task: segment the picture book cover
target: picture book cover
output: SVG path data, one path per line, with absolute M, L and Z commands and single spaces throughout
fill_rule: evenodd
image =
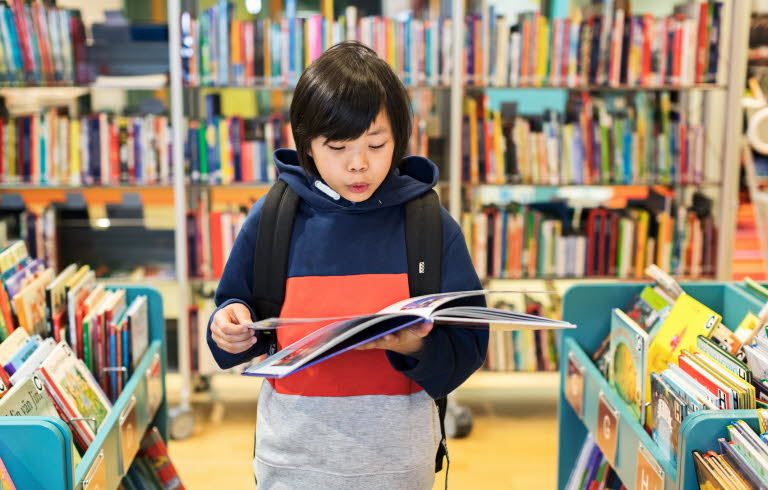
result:
M 697 345 L 698 349 L 713 358 L 724 367 L 738 376 L 748 382 L 752 382 L 752 372 L 749 366 L 721 347 L 718 343 L 711 339 L 701 335 L 697 339 Z
M 651 373 L 652 413 L 652 437 L 672 464 L 676 466 L 676 456 L 679 444 L 679 431 L 682 421 L 687 414 L 688 409 L 684 400 L 679 397 L 658 373 Z
M 645 421 L 644 399 L 646 376 L 646 359 L 648 339 L 648 334 L 621 310 L 615 308 L 612 312 L 611 322 L 609 356 L 610 361 L 609 376 L 609 381 L 626 404 L 633 415 L 641 424 Z
M 45 334 L 47 326 L 45 306 L 45 290 L 48 285 L 54 278 L 54 272 L 52 268 L 48 268 L 43 271 L 20 291 L 13 298 L 19 321 L 19 326 L 25 329 L 32 334 L 36 334 L 41 335 Z
M 319 318 L 272 318 L 247 325 L 250 329 L 263 330 L 299 327 L 314 323 L 325 324 L 299 340 L 243 371 L 244 375 L 280 378 L 384 336 L 412 325 L 424 322 L 433 322 L 436 328 L 474 328 L 498 330 L 533 330 L 575 328 L 571 323 L 537 316 L 493 308 L 456 306 L 457 301 L 479 295 L 518 293 L 513 291 L 490 291 L 480 290 L 435 294 L 406 299 L 389 306 L 377 313 L 353 317 Z
M 12 376 L 35 351 L 40 343 L 42 342 L 42 338 L 38 335 L 29 338 L 15 354 L 8 363 L 4 366 L 8 374 Z
M 8 363 L 16 353 L 30 337 L 28 332 L 23 329 L 16 329 L 11 333 L 9 337 L 0 344 L 0 365 L 4 365 Z
M 676 363 L 682 350 L 695 350 L 697 346 L 697 340 L 699 335 L 710 337 L 714 329 L 720 324 L 722 317 L 687 294 L 681 294 L 672 307 L 668 316 L 651 341 L 648 351 L 648 372 L 660 372 L 666 368 L 668 363 Z
M 59 417 L 51 399 L 45 389 L 43 380 L 39 374 L 34 373 L 12 388 L 7 395 L 0 400 L 0 416 L 44 416 Z
M 93 425 L 84 420 L 75 421 L 73 425 L 83 437 L 85 443 L 90 444 L 93 440 L 98 429 L 103 422 L 111 408 L 111 404 L 93 376 L 82 361 L 77 359 L 72 349 L 64 342 L 60 342 L 39 369 L 47 387 L 62 411 L 68 418 L 89 418 L 93 421 Z

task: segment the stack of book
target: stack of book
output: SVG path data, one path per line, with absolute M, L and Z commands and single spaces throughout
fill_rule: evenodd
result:
M 235 182 L 256 183 L 266 183 L 273 182 L 277 175 L 272 156 L 273 152 L 279 148 L 295 148 L 293 140 L 290 122 L 284 115 L 276 113 L 265 117 L 255 118 L 245 118 L 238 116 L 226 117 L 219 115 L 210 115 L 204 120 L 187 120 L 187 141 L 186 150 L 188 174 L 192 183 L 221 184 L 230 184 Z
M 644 269 L 651 263 L 656 263 L 676 276 L 699 278 L 714 275 L 716 230 L 709 200 L 697 194 L 691 207 L 680 206 L 674 209 L 668 198 L 653 193 L 648 199 L 629 201 L 627 206 L 621 209 L 598 208 L 578 210 L 561 201 L 520 205 L 512 203 L 504 207 L 486 206 L 478 213 L 464 213 L 462 225 L 478 274 L 482 278 L 542 278 L 593 277 L 642 278 Z
M 374 49 L 380 57 L 389 63 L 407 86 L 435 86 L 449 84 L 453 68 L 451 45 L 452 19 L 438 16 L 418 19 L 410 15 L 394 18 L 375 16 L 358 17 L 357 8 L 351 6 L 337 19 L 318 14 L 297 18 L 295 8 L 287 8 L 283 19 L 258 19 L 250 21 L 233 20 L 233 3 L 220 0 L 214 6 L 204 10 L 198 17 L 186 12 L 181 15 L 183 83 L 190 86 L 254 86 L 261 85 L 275 87 L 294 86 L 304 69 L 330 46 L 345 40 L 359 40 Z
M 90 73 L 86 58 L 86 34 L 82 19 L 79 11 L 53 7 L 38 1 L 28 3 L 21 0 L 11 0 L 0 5 L 0 84 L 14 86 L 41 85 L 63 85 L 82 84 L 90 82 Z
M 742 420 L 735 420 L 732 424 L 727 426 L 728 438 L 718 438 L 719 452 L 715 451 L 701 452 L 695 449 L 692 453 L 698 482 L 701 488 L 724 488 L 742 490 L 753 488 L 764 488 L 768 483 L 768 410 L 757 409 L 759 427 L 757 432 L 748 424 Z
M 0 133 L 2 140 L 0 147 L 0 182 L 40 185 L 128 185 L 171 184 L 170 125 L 167 117 L 151 115 L 130 117 L 116 116 L 105 113 L 96 113 L 76 118 L 68 116 L 64 110 L 52 108 L 36 114 L 20 115 L 0 120 Z
M 666 458 L 675 466 L 680 443 L 679 435 L 682 422 L 688 414 L 700 410 L 751 409 L 768 407 L 768 386 L 764 381 L 768 376 L 768 337 L 765 326 L 768 321 L 768 291 L 753 283 L 767 303 L 758 314 L 747 311 L 738 327 L 733 331 L 721 324 L 722 316 L 684 292 L 676 282 L 658 268 L 652 267 L 649 272 L 656 280 L 655 284 L 647 286 L 622 309 L 615 308 L 612 312 L 610 334 L 591 357 L 638 422 L 646 427 Z
M 27 384 L 33 383 L 39 393 L 47 393 L 64 420 L 71 421 L 79 447 L 83 450 L 92 442 L 99 427 L 147 348 L 149 336 L 147 298 L 141 295 L 128 304 L 125 290 L 108 290 L 96 283 L 94 271 L 88 266 L 77 267 L 74 263 L 57 274 L 42 261 L 30 258 L 23 242 L 15 242 L 0 253 L 0 375 L 6 388 L 1 395 L 0 408 L 7 416 L 13 408 L 15 414 L 34 415 L 14 407 L 26 406 L 22 399 L 30 394 Z M 84 419 L 94 419 L 94 425 Z
M 518 14 L 516 21 L 496 12 L 495 6 L 487 4 L 485 10 L 467 16 L 464 62 L 468 84 L 496 86 L 558 86 L 567 87 L 606 86 L 656 87 L 661 86 L 686 86 L 705 83 L 717 83 L 722 80 L 723 39 L 727 39 L 726 1 L 689 2 L 675 6 L 673 15 L 655 18 L 652 14 L 634 15 L 620 3 L 610 1 L 586 6 L 565 18 L 546 18 L 537 11 Z
M 500 110 L 491 110 L 487 96 L 465 98 L 463 116 L 462 180 L 472 184 L 600 185 L 701 184 L 704 180 L 705 142 L 701 105 L 693 103 L 687 112 L 672 103 L 669 92 L 656 93 L 639 92 L 630 96 L 610 96 L 594 98 L 584 92 L 573 99 L 566 114 L 550 110 L 540 115 L 519 115 L 516 103 L 503 103 Z

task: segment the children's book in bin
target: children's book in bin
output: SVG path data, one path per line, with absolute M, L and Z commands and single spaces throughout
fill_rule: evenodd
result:
M 645 412 L 643 409 L 646 377 L 646 356 L 649 334 L 621 310 L 615 308 L 612 313 L 610 339 L 610 374 L 609 379 L 610 383 L 625 402 L 633 416 L 643 424 Z
M 368 315 L 325 318 L 272 318 L 249 324 L 249 328 L 256 330 L 267 330 L 300 327 L 312 323 L 327 324 L 245 370 L 244 375 L 281 378 L 401 329 L 422 323 L 434 323 L 435 328 L 472 328 L 513 331 L 518 330 L 540 330 L 576 328 L 572 323 L 493 308 L 473 306 L 461 306 L 462 301 L 472 297 L 490 294 L 497 295 L 519 293 L 514 291 L 495 291 L 479 290 L 426 295 L 404 300 L 387 307 L 377 313 Z

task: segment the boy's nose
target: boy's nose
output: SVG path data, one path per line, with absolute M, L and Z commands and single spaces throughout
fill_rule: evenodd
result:
M 358 172 L 367 170 L 367 158 L 361 152 L 351 157 L 348 167 L 349 171 Z

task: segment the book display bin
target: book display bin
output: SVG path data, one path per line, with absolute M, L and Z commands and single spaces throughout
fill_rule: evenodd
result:
M 558 488 L 564 490 L 588 431 L 592 435 L 628 489 L 651 488 L 698 490 L 698 483 L 690 451 L 719 451 L 717 438 L 727 438 L 727 426 L 732 420 L 742 419 L 756 430 L 758 426 L 757 412 L 753 410 L 706 410 L 687 415 L 680 428 L 677 467 L 666 458 L 652 438 L 632 415 L 623 401 L 591 361 L 591 354 L 610 333 L 611 308 L 623 308 L 648 283 L 642 281 L 618 284 L 575 285 L 566 292 L 563 303 L 563 319 L 577 325 L 577 329 L 562 331 L 561 343 L 560 388 L 558 410 Z M 681 283 L 687 293 L 722 316 L 722 323 L 733 330 L 748 311 L 759 312 L 765 301 L 738 284 L 719 282 Z M 568 378 L 569 364 L 576 367 Z
M 148 300 L 149 342 L 147 350 L 99 430 L 94 441 L 75 467 L 73 462 L 74 448 L 72 430 L 61 419 L 50 417 L 0 417 L 0 455 L 17 487 L 21 489 L 71 490 L 76 489 L 116 489 L 130 466 L 139 448 L 140 441 L 148 427 L 156 426 L 165 440 L 167 416 L 165 381 L 166 351 L 161 295 L 156 289 L 134 286 L 119 286 L 125 290 L 129 304 L 136 296 L 146 295 Z

